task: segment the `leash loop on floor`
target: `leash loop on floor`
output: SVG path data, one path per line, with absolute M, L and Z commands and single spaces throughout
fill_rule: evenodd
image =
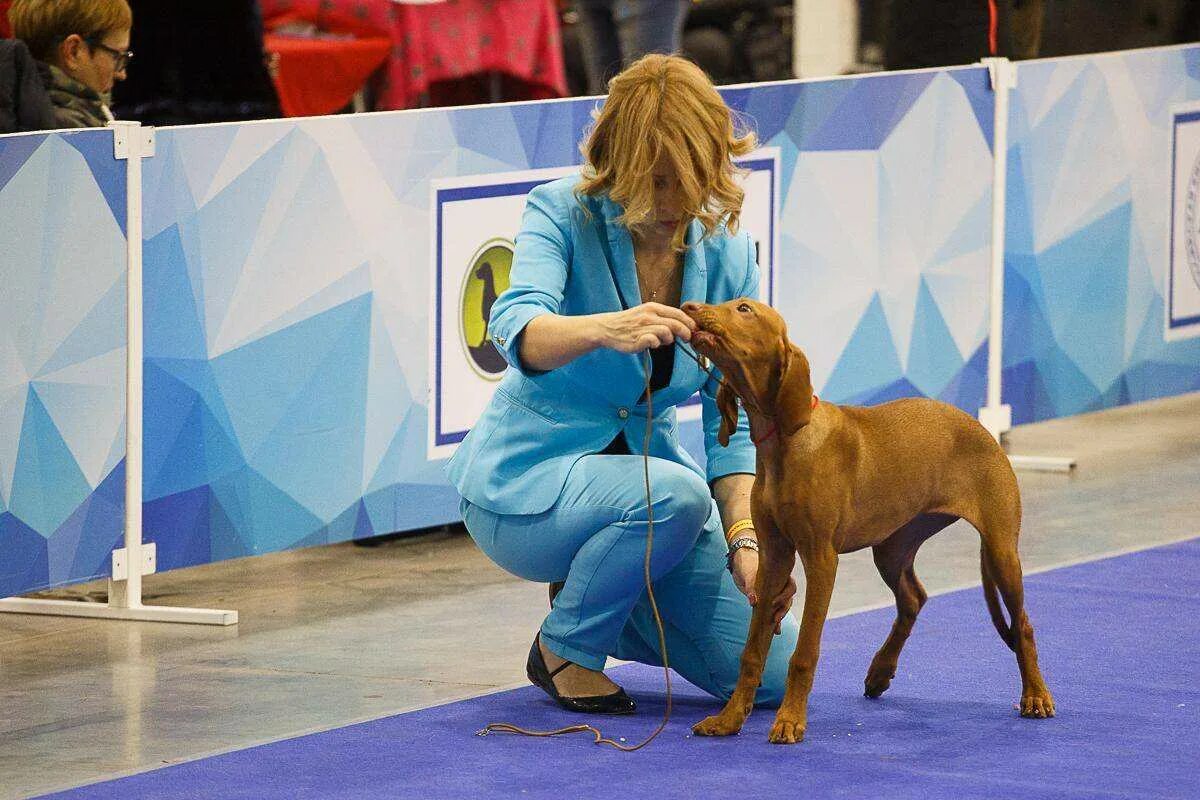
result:
M 511 723 L 495 722 L 476 732 L 477 736 L 485 736 L 491 733 L 511 733 L 526 736 L 542 738 L 585 732 L 591 732 L 594 737 L 594 744 L 607 745 L 625 752 L 634 752 L 646 746 L 658 736 L 668 724 L 672 709 L 672 695 L 671 680 L 664 628 L 652 587 L 651 572 L 651 559 L 653 539 L 653 510 L 649 469 L 649 448 L 652 429 L 653 409 L 651 383 L 652 364 L 648 351 L 644 353 L 645 392 L 647 411 L 643 448 L 643 460 L 647 514 L 647 539 L 644 560 L 644 581 L 659 639 L 659 645 L 663 664 L 666 692 L 664 715 L 656 729 L 643 741 L 636 745 L 629 746 L 604 736 L 598 728 L 588 724 L 579 724 L 549 731 L 536 731 L 525 729 Z M 695 356 L 685 350 L 705 371 L 712 375 Z

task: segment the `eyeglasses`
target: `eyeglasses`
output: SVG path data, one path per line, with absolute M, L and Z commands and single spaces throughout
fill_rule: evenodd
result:
M 132 51 L 122 51 L 108 46 L 98 41 L 89 39 L 86 40 L 90 47 L 102 50 L 110 54 L 114 60 L 114 68 L 116 72 L 123 72 L 135 55 Z

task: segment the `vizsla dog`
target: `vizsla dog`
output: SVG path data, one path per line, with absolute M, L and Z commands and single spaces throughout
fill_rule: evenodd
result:
M 745 298 L 714 306 L 688 302 L 682 308 L 699 326 L 691 341 L 695 350 L 719 365 L 725 379 L 716 399 L 723 418 L 718 438 L 724 445 L 736 427 L 738 397 L 746 408 L 758 455 L 751 509 L 762 553 L 755 589 L 760 598 L 774 597 L 785 587 L 798 553 L 807 579 L 798 644 L 790 662 L 787 687 L 768 739 L 775 743 L 796 743 L 805 736 L 807 703 L 840 554 L 872 546 L 876 568 L 896 596 L 898 614 L 889 636 L 875 655 L 865 676 L 865 695 L 878 698 L 889 686 L 901 651 L 927 595 L 913 569 L 916 551 L 925 540 L 961 517 L 980 531 L 983 590 L 990 615 L 1002 639 L 1015 652 L 1022 680 L 1021 716 L 1042 718 L 1054 716 L 1054 702 L 1039 670 L 1033 629 L 1023 608 L 1022 572 L 1017 547 L 1021 513 L 1017 480 L 1002 449 L 976 420 L 950 405 L 927 399 L 903 399 L 868 408 L 820 403 L 814 395 L 805 353 L 789 342 L 782 318 L 768 306 Z M 738 733 L 751 709 L 772 635 L 769 602 L 755 607 L 735 690 L 723 710 L 693 726 L 695 734 L 720 736 Z M 1007 623 L 1000 605 L 1001 596 L 1013 623 Z

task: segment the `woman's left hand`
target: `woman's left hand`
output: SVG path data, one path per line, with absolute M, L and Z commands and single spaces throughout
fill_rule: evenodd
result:
M 748 599 L 752 606 L 757 606 L 758 598 L 755 591 L 755 584 L 759 563 L 759 554 L 748 548 L 741 548 L 732 555 L 731 571 L 736 586 Z M 772 620 L 776 634 L 781 633 L 781 623 L 783 618 L 790 609 L 798 589 L 794 578 L 789 575 L 788 581 L 783 590 L 774 599 L 772 606 Z

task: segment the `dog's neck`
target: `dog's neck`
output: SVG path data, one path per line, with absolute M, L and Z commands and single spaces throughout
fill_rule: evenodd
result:
M 745 406 L 750 429 L 750 438 L 760 452 L 773 452 L 778 448 L 782 440 L 779 423 L 776 417 L 750 408 L 748 404 Z
M 789 341 L 785 350 L 784 362 L 779 366 L 779 377 L 772 398 L 755 397 L 751 403 L 744 403 L 751 422 L 751 435 L 756 444 L 773 448 L 785 440 L 796 434 L 809 424 L 816 402 L 806 361 L 800 351 L 792 346 Z
M 787 429 L 777 413 L 768 413 L 752 408 L 748 404 L 744 404 L 749 422 L 750 438 L 760 453 L 769 456 L 781 451 L 786 444 L 796 438 L 804 435 L 812 424 L 819 402 L 817 396 L 809 393 L 809 412 L 807 420 L 791 429 Z

